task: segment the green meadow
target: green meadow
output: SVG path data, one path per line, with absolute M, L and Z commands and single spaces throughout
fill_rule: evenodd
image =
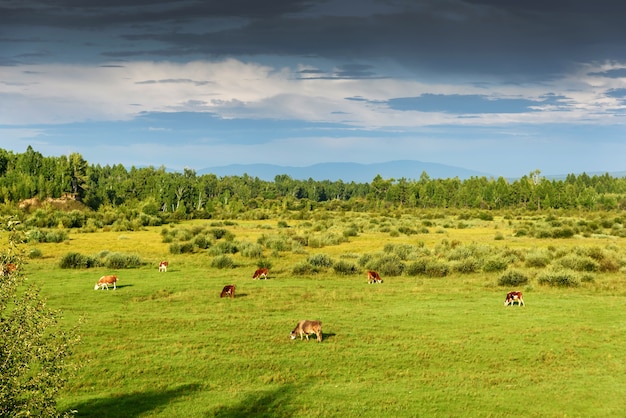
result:
M 80 366 L 60 396 L 58 410 L 74 410 L 77 417 L 311 417 L 451 416 L 602 417 L 624 416 L 626 409 L 626 251 L 620 220 L 603 213 L 555 215 L 476 216 L 424 213 L 391 215 L 323 212 L 308 219 L 288 218 L 189 221 L 133 231 L 94 230 L 67 230 L 68 238 L 58 243 L 27 243 L 32 256 L 24 268 L 30 282 L 37 284 L 50 307 L 61 310 L 67 328 L 80 321 L 81 343 L 74 347 L 72 360 Z M 102 259 L 115 253 L 141 260 L 132 267 L 61 268 L 61 261 L 69 252 Z M 300 319 L 322 320 L 324 341 L 289 339 L 289 333 Z M 104 274 L 119 275 L 117 289 L 93 291 L 94 283 Z M 523 290 L 526 306 L 502 306 L 509 290 Z M 252 280 L 252 274 L 259 264 L 271 267 L 269 280 Z M 366 270 L 373 267 L 381 273 L 383 284 L 367 284 Z M 236 284 L 236 298 L 220 298 L 220 291 L 225 284 Z M 167 273 L 157 272 L 160 259 L 170 261 Z

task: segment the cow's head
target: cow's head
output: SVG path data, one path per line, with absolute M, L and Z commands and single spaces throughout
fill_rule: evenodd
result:
M 291 332 L 290 335 L 290 339 L 292 339 L 292 340 L 296 339 L 297 335 L 297 332 L 296 334 L 295 330 Z
M 98 290 L 99 288 L 99 284 L 95 284 L 94 290 Z

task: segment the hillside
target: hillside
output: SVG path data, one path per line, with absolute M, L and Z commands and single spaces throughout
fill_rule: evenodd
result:
M 392 178 L 397 179 L 404 178 L 408 180 L 418 180 L 424 171 L 431 178 L 453 178 L 457 177 L 462 180 L 472 177 L 492 177 L 492 174 L 475 171 L 455 166 L 410 160 L 402 160 L 382 163 L 367 164 L 351 163 L 346 162 L 322 163 L 304 167 L 283 166 L 267 164 L 236 164 L 224 166 L 209 167 L 199 170 L 197 174 L 214 174 L 219 177 L 228 176 L 240 176 L 244 174 L 267 181 L 273 181 L 276 175 L 288 175 L 294 179 L 302 180 L 313 179 L 319 181 L 327 180 L 334 181 L 341 180 L 345 182 L 369 183 L 378 175 L 386 179 Z

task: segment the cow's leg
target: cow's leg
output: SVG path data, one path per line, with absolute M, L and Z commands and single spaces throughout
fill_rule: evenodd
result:
M 113 282 L 114 290 L 116 290 L 116 282 Z

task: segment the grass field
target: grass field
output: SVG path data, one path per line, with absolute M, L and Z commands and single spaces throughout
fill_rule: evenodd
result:
M 70 233 L 70 240 L 57 244 L 36 244 L 43 257 L 30 260 L 25 270 L 30 280 L 40 285 L 50 307 L 61 309 L 68 327 L 84 317 L 74 358 L 82 367 L 62 394 L 58 408 L 76 410 L 79 417 L 338 416 L 434 416 L 621 417 L 626 412 L 626 284 L 622 270 L 594 274 L 593 279 L 573 288 L 548 287 L 535 282 L 540 270 L 525 268 L 532 280 L 523 287 L 526 307 L 503 307 L 504 296 L 509 288 L 497 286 L 499 273 L 451 273 L 445 277 L 383 276 L 384 284 L 368 285 L 365 274 L 339 275 L 331 269 L 316 274 L 294 275 L 291 267 L 313 253 L 324 253 L 335 259 L 355 260 L 360 254 L 380 252 L 388 243 L 403 243 L 433 250 L 444 241 L 470 245 L 518 249 L 530 252 L 546 248 L 593 247 L 612 252 L 623 264 L 623 238 L 578 236 L 560 240 L 514 237 L 512 224 L 501 219 L 430 226 L 430 233 L 411 235 L 387 233 L 401 222 L 391 219 L 375 220 L 342 217 L 323 221 L 324 228 L 289 220 L 289 228 L 276 228 L 276 221 L 238 221 L 225 227 L 240 241 L 255 242 L 264 235 L 284 234 L 325 233 L 350 222 L 359 226 L 359 233 L 335 245 L 292 251 L 264 251 L 264 258 L 272 262 L 269 281 L 251 280 L 257 261 L 234 253 L 235 266 L 227 269 L 213 268 L 205 250 L 189 254 L 170 254 L 162 238 L 164 229 L 192 227 L 201 221 L 131 232 Z M 145 265 L 129 269 L 59 269 L 59 258 L 70 251 L 93 254 L 104 250 L 139 254 Z M 300 319 L 319 319 L 323 322 L 324 342 L 289 340 L 289 333 Z M 118 274 L 118 290 L 93 291 L 94 282 L 103 274 Z M 223 285 L 237 285 L 235 299 L 218 298 Z M 171 262 L 167 273 L 157 272 L 159 259 Z

